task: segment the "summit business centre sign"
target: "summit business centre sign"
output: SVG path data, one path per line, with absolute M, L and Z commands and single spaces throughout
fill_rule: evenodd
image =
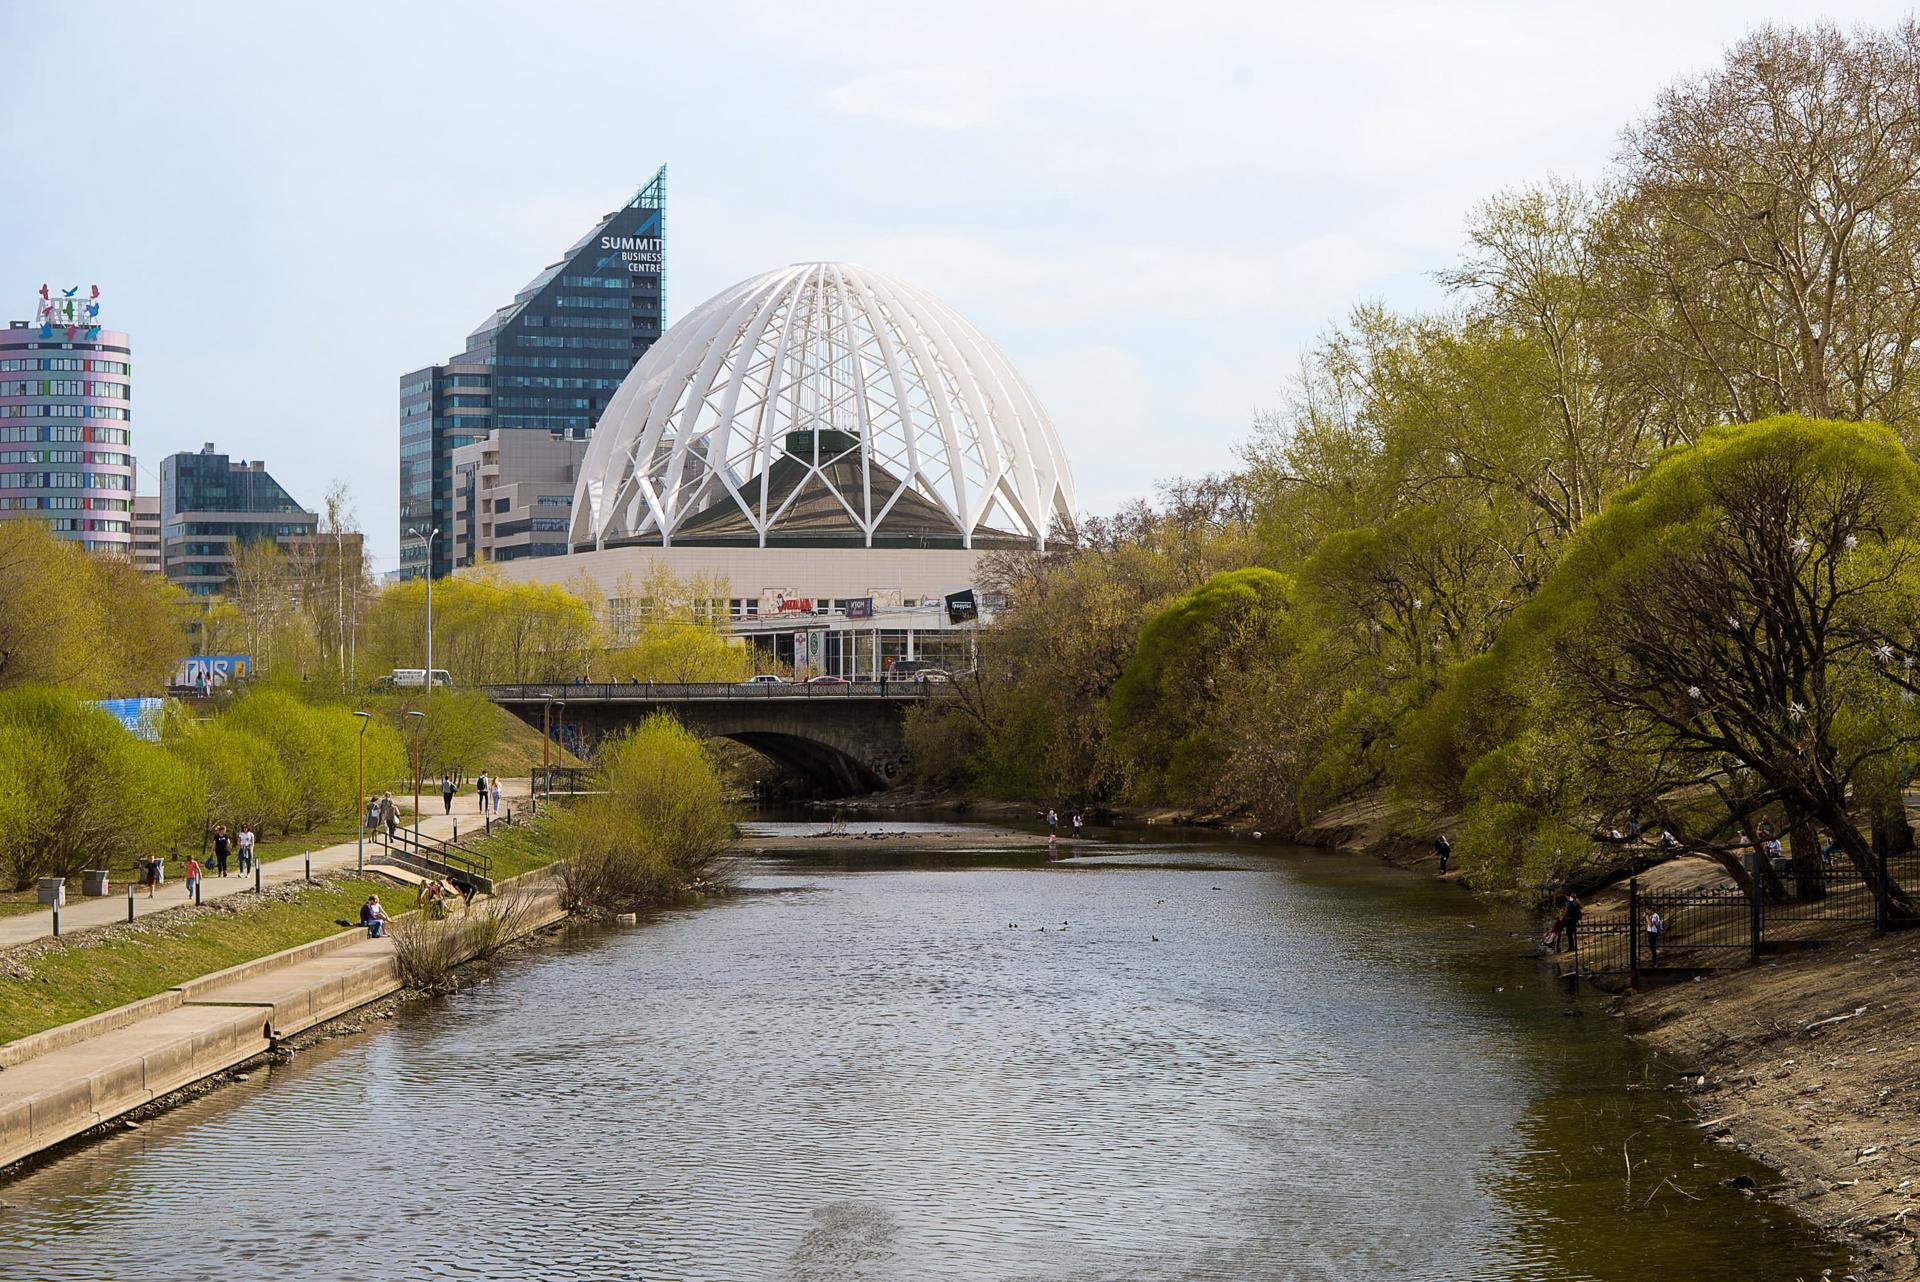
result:
M 663 240 L 660 236 L 637 235 L 609 235 L 600 236 L 600 248 L 610 253 L 617 253 L 630 274 L 660 274 L 663 258 Z

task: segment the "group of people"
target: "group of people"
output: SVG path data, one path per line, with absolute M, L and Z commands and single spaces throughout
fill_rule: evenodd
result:
M 1045 815 L 1049 830 L 1050 837 L 1058 836 L 1059 817 L 1058 813 L 1054 808 L 1049 808 Z M 1082 835 L 1083 823 L 1083 815 L 1076 810 L 1071 816 L 1071 825 L 1072 835 L 1077 839 Z
M 256 835 L 251 825 L 242 823 L 238 834 L 231 833 L 226 824 L 215 824 L 211 841 L 211 860 L 216 875 L 223 878 L 230 875 L 230 863 L 237 860 L 237 874 L 244 876 L 256 867 Z M 142 881 L 151 899 L 164 879 L 164 857 L 152 856 L 142 861 Z M 192 899 L 198 893 L 206 868 L 197 855 L 190 855 L 186 863 L 184 887 L 186 897 Z

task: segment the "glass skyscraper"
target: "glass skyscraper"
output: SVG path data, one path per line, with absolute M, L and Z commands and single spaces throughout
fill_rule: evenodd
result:
M 491 429 L 541 431 L 566 439 L 584 439 L 629 370 L 661 334 L 665 314 L 665 166 L 622 207 L 611 213 L 467 337 L 465 350 L 445 363 L 410 372 L 400 379 L 400 576 L 443 576 L 453 567 L 454 449 L 484 438 Z M 541 550 L 564 552 L 564 538 Z

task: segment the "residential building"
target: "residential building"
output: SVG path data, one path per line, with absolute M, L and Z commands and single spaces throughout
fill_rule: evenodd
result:
M 403 578 L 445 575 L 454 566 L 455 451 L 495 432 L 527 432 L 584 441 L 625 376 L 663 330 L 666 184 L 664 166 L 629 202 L 606 217 L 468 336 L 464 350 L 444 363 L 413 371 L 400 378 L 400 568 Z M 562 551 L 563 537 L 524 545 Z
M 11 321 L 0 333 L 0 519 L 44 519 L 58 537 L 82 542 L 88 550 L 131 554 L 134 475 L 130 419 L 130 341 L 127 334 L 98 327 L 98 291 L 50 291 L 43 287 L 35 321 Z
M 451 524 L 451 555 L 455 568 L 565 554 L 573 497 L 587 441 L 559 433 L 496 429 L 480 440 L 453 450 L 454 502 Z
M 162 560 L 168 580 L 199 596 L 222 593 L 232 576 L 236 551 L 246 544 L 268 539 L 293 556 L 308 549 L 318 534 L 319 516 L 302 508 L 257 460 L 232 460 L 209 443 L 198 453 L 179 452 L 162 460 L 160 504 Z
M 139 569 L 158 574 L 163 572 L 160 500 L 158 495 L 136 496 L 133 501 L 132 520 L 132 559 Z

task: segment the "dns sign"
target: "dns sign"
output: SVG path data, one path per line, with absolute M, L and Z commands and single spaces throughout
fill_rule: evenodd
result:
M 81 296 L 81 287 L 76 286 L 55 294 L 44 283 L 40 290 L 35 319 L 40 328 L 40 338 L 50 338 L 55 329 L 65 329 L 67 340 L 74 341 L 84 329 L 87 340 L 97 339 L 100 333 L 99 314 L 99 289 L 97 285 L 91 286 L 88 295 Z

